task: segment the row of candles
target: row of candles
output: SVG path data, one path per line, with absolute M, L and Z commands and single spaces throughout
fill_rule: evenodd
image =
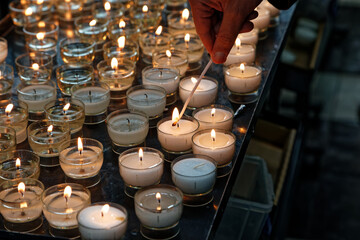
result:
M 56 99 L 56 86 L 51 82 L 52 60 L 56 54 L 57 26 L 41 21 L 32 23 L 34 9 L 27 13 L 27 1 L 22 2 L 23 21 L 18 21 L 18 26 L 23 24 L 28 49 L 32 52 L 19 56 L 15 62 L 21 82 L 17 89 L 19 101 L 11 100 L 0 111 L 0 120 L 5 126 L 0 127 L 1 137 L 5 143 L 0 152 L 0 178 L 7 181 L 0 184 L 0 197 L 6 206 L 12 206 L 1 211 L 7 229 L 18 231 L 30 231 L 39 227 L 42 211 L 56 235 L 55 230 L 62 229 L 72 230 L 78 227 L 84 239 L 119 239 L 126 231 L 128 214 L 126 209 L 114 203 L 96 203 L 92 205 L 88 187 L 73 183 L 56 185 L 45 190 L 43 184 L 37 180 L 41 166 L 50 167 L 59 164 L 67 177 L 71 179 L 90 179 L 98 175 L 103 163 L 103 146 L 98 140 L 85 138 L 70 139 L 82 130 L 83 123 L 96 124 L 106 120 L 107 129 L 115 150 L 119 155 L 119 172 L 125 184 L 125 193 L 134 199 L 135 212 L 142 225 L 141 233 L 146 237 L 159 238 L 159 230 L 164 238 L 176 236 L 183 205 L 202 206 L 212 201 L 212 191 L 216 178 L 228 174 L 235 149 L 236 137 L 231 132 L 234 113 L 230 108 L 219 105 L 210 105 L 216 100 L 219 82 L 209 77 L 203 78 L 192 96 L 191 93 L 198 80 L 199 76 L 192 76 L 181 79 L 185 72 L 201 59 L 204 49 L 195 31 L 187 9 L 176 15 L 175 19 L 168 17 L 169 33 L 162 26 L 156 27 L 159 17 L 156 13 L 155 22 L 150 19 L 152 6 L 141 7 L 142 14 L 136 22 L 134 15 L 131 19 L 113 18 L 108 9 L 116 9 L 109 1 L 104 4 L 104 19 L 98 16 L 82 17 L 75 20 L 76 33 L 81 37 L 77 39 L 68 38 L 60 41 L 60 54 L 65 64 L 56 70 L 57 82 L 62 94 L 72 98 Z M 239 95 L 256 92 L 261 80 L 261 68 L 249 65 L 254 62 L 258 32 L 263 33 L 270 21 L 270 11 L 263 8 L 258 19 L 258 28 L 252 32 L 240 35 L 234 45 L 225 64 L 225 82 L 233 98 L 228 97 L 236 103 Z M 181 155 L 171 162 L 171 175 L 174 186 L 159 184 L 163 173 L 165 159 L 163 153 L 155 149 L 134 147 L 122 153 L 121 149 L 140 145 L 145 141 L 150 127 L 156 126 L 159 143 L 165 152 Z M 191 98 L 188 107 L 194 110 L 191 116 L 180 117 L 176 107 L 171 117 L 161 118 L 166 106 L 176 102 L 178 91 L 180 99 L 184 102 Z M 136 62 L 139 58 L 140 46 L 144 62 L 154 64 L 142 70 L 142 85 L 132 87 Z M 11 88 L 14 70 L 8 65 L 2 63 L 0 71 L 0 90 L 3 91 L 6 81 Z M 126 97 L 128 109 L 114 111 L 106 115 L 110 100 Z M 90 65 L 79 65 L 92 63 L 99 45 L 102 46 L 104 60 L 96 65 L 100 82 L 94 82 L 96 70 Z M 15 150 L 17 144 L 27 139 L 33 151 Z M 145 31 L 133 29 L 140 26 L 152 28 Z M 114 41 L 103 44 L 107 36 Z M 122 12 L 130 10 L 122 5 Z M 66 5 L 77 1 L 65 1 Z M 128 32 L 125 26 L 133 26 Z M 95 43 L 88 38 L 97 39 Z M 45 1 L 36 1 L 40 5 Z M 28 120 L 33 121 L 28 127 Z M 135 40 L 139 35 L 139 43 Z M 55 35 L 52 42 L 51 34 Z

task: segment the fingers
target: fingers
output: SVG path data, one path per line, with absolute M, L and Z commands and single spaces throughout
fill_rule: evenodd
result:
M 248 21 L 246 21 L 243 25 L 239 32 L 240 33 L 250 32 L 254 27 L 254 24 L 252 22 Z
M 254 11 L 249 14 L 247 18 L 248 21 L 252 20 L 258 17 L 258 12 L 254 10 Z

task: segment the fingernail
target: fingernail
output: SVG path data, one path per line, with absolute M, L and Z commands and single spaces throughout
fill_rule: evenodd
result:
M 226 57 L 225 53 L 221 52 L 216 52 L 213 57 L 214 62 L 217 63 L 222 63 L 226 61 Z

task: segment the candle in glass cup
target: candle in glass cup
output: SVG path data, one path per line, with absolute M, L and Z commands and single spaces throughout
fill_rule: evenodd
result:
M 182 51 L 176 50 L 164 50 L 166 51 L 162 51 L 154 52 L 152 57 L 153 67 L 174 68 L 178 69 L 181 76 L 184 76 L 187 70 L 188 66 L 188 62 L 187 53 Z
M 9 65 L 4 63 L 2 65 L 0 62 L 0 100 L 6 100 L 10 98 L 11 96 L 11 90 L 14 80 L 14 72 L 13 67 Z
M 226 130 L 231 131 L 233 123 L 234 113 L 232 109 L 222 105 L 213 104 L 215 105 L 211 105 L 196 109 L 197 110 L 193 111 L 192 116 L 197 120 L 198 120 L 200 125 L 199 130 L 210 129 L 214 128 Z
M 13 1 L 9 3 L 9 7 L 10 15 L 15 26 L 20 27 L 21 27 L 27 24 L 36 22 L 40 20 L 41 18 L 41 14 L 39 14 L 40 10 L 39 6 L 35 6 L 37 5 L 32 3 L 26 5 L 21 3 L 21 1 Z
M 254 46 L 250 44 L 246 44 L 242 43 L 240 38 L 237 38 L 234 45 L 230 51 L 224 64 L 224 65 L 228 65 L 236 63 L 243 63 L 250 64 L 254 63 L 256 51 Z
M 174 34 L 178 34 L 183 33 L 183 34 L 190 33 L 196 34 L 195 25 L 189 10 L 186 8 L 180 12 L 177 12 L 169 14 L 167 18 L 170 33 Z
M 185 51 L 187 52 L 188 58 L 189 63 L 194 63 L 199 62 L 202 58 L 204 51 L 204 47 L 200 38 L 197 34 L 183 33 L 182 34 L 178 34 L 173 37 L 172 42 L 172 46 L 176 49 L 180 50 Z
M 254 9 L 258 12 L 258 14 L 257 18 L 251 20 L 251 21 L 254 25 L 254 28 L 259 29 L 259 38 L 262 39 L 266 37 L 266 33 L 269 25 L 270 25 L 270 12 L 268 9 L 264 8 L 258 8 Z
M 1 126 L 0 127 L 0 143 L 1 141 L 0 150 L 0 162 L 10 158 L 12 154 L 12 151 L 16 149 L 16 133 L 15 129 L 11 127 Z
M 64 38 L 64 39 L 60 41 L 60 51 L 61 57 L 65 64 L 73 65 L 92 64 L 93 61 L 95 57 L 95 43 L 93 40 L 80 38 Z
M 251 44 L 255 46 L 257 46 L 256 45 L 258 41 L 258 35 L 259 29 L 258 29 L 255 28 L 250 31 L 251 32 L 239 33 L 237 37 L 238 38 L 242 41 L 240 42 L 246 44 Z
M 8 47 L 7 40 L 4 38 L 0 37 L 0 64 L 4 63 L 6 58 L 8 54 Z
M 261 82 L 261 74 L 262 72 L 260 68 L 256 66 L 252 66 L 246 65 L 242 63 L 240 64 L 232 64 L 225 68 L 225 83 L 227 87 L 231 92 L 243 94 L 253 92 L 257 90 Z
M 269 10 L 271 19 L 269 27 L 273 27 L 277 25 L 279 21 L 280 10 L 275 7 L 267 0 L 263 0 L 259 5 L 258 7 L 260 8 L 264 8 L 268 10 Z
M 9 104 L 0 108 L 0 125 L 2 126 L 6 126 L 14 128 L 16 132 L 16 142 L 17 144 L 21 143 L 26 140 L 27 136 L 26 129 L 28 122 L 28 111 L 27 106 L 26 104 L 21 102 L 9 101 Z
M 119 4 L 111 4 L 111 2 L 107 1 L 101 1 L 103 2 L 98 2 L 94 4 L 92 4 L 92 14 L 95 18 L 106 19 L 110 20 L 113 19 L 120 17 L 123 15 L 123 6 Z
M 164 9 L 165 1 L 166 0 L 154 0 L 150 1 L 146 0 L 136 0 L 135 3 L 135 8 L 141 8 L 146 4 L 149 9 L 152 10 L 162 11 Z
M 60 1 L 55 4 L 56 12 L 61 22 L 71 22 L 75 19 L 79 17 L 83 14 L 84 1 L 82 0 L 66 0 L 64 1 Z
M 111 40 L 116 41 L 121 36 L 125 36 L 130 39 L 134 41 L 137 41 L 139 36 L 141 32 L 141 26 L 138 26 L 133 19 L 124 17 L 119 18 L 121 19 L 113 19 L 109 24 L 108 31 L 108 35 Z
M 104 42 L 106 39 L 108 20 L 106 19 L 100 18 L 96 18 L 92 16 L 83 16 L 85 17 L 80 17 L 75 20 L 75 24 L 76 32 L 80 38 L 90 39 L 95 40 L 97 44 Z
M 142 27 L 143 30 L 150 27 L 154 27 L 158 25 L 160 23 L 161 19 L 161 12 L 157 9 L 149 9 L 148 5 L 144 5 L 140 7 L 131 12 L 130 16 L 134 19 L 135 23 Z
M 113 41 L 108 42 L 103 45 L 103 54 L 104 60 L 109 61 L 114 57 L 120 62 L 124 59 L 128 59 L 132 61 L 137 62 L 139 58 L 139 47 L 137 43 L 131 40 L 127 40 L 125 36 L 121 36 L 115 41 L 117 42 Z
M 52 57 L 46 53 L 37 52 L 33 52 L 29 53 L 26 53 L 19 56 L 15 59 L 16 68 L 21 81 L 31 81 L 35 80 L 40 81 L 47 81 L 51 80 L 52 68 L 53 68 Z

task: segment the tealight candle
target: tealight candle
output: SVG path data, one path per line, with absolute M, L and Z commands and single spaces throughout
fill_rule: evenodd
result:
M 167 51 L 162 51 L 154 52 L 152 57 L 153 67 L 174 68 L 178 69 L 181 76 L 184 76 L 186 71 L 187 71 L 188 65 L 188 60 L 186 52 L 181 51 L 177 50 L 165 50 Z
M 138 26 L 133 19 L 129 18 L 121 17 L 120 19 L 116 19 L 112 20 L 109 24 L 108 31 L 108 35 L 111 40 L 116 41 L 121 36 L 125 36 L 130 39 L 136 42 L 141 32 L 141 26 Z
M 197 120 L 198 120 L 200 125 L 199 130 L 210 129 L 214 128 L 226 130 L 231 131 L 233 123 L 234 113 L 232 109 L 222 105 L 213 104 L 215 105 L 211 105 L 201 108 L 199 108 L 194 111 L 193 110 L 192 116 Z
M 31 123 L 28 128 L 29 144 L 34 153 L 41 157 L 41 166 L 47 167 L 51 167 L 59 165 L 58 157 L 60 152 L 60 145 L 70 140 L 70 131 L 69 124 L 59 121 L 53 121 L 46 119 Z
M 159 183 L 161 179 L 163 173 L 164 163 L 164 157 L 162 153 L 155 149 L 146 147 L 144 148 L 134 148 L 124 151 L 119 157 L 119 168 L 120 174 L 125 184 L 125 192 L 128 196 L 133 197 L 136 190 L 148 186 L 154 185 Z
M 21 143 L 26 140 L 27 136 L 26 129 L 28 122 L 28 112 L 27 105 L 24 103 L 18 103 L 12 100 L 9 104 L 0 108 L 0 125 L 2 126 L 6 126 L 14 128 L 16 132 L 16 142 L 17 144 Z
M 3 182 L 0 186 L 0 197 L 2 206 L 0 211 L 4 219 L 4 224 L 6 229 L 11 231 L 22 232 L 29 232 L 38 229 L 42 224 L 42 219 L 41 215 L 42 211 L 42 205 L 40 199 L 40 197 L 44 190 L 44 186 L 39 180 L 28 178 L 23 179 Z
M 230 51 L 224 64 L 224 65 L 228 65 L 236 63 L 243 63 L 250 64 L 254 63 L 255 59 L 255 53 L 256 53 L 254 45 L 241 43 L 241 39 L 237 38 L 234 45 Z
M 217 163 L 219 168 L 223 168 L 231 164 L 235 150 L 236 138 L 234 134 L 228 131 L 224 130 L 216 129 L 217 130 L 211 129 L 206 129 L 208 130 L 203 130 L 196 133 L 192 138 L 192 148 L 194 154 L 200 154 L 208 156 L 213 158 Z M 219 177 L 223 176 L 228 173 L 218 173 Z
M 79 228 L 80 234 L 82 239 L 93 240 L 101 239 L 116 240 L 120 240 L 126 232 L 128 220 L 128 214 L 126 210 L 123 206 L 113 203 L 105 203 L 99 202 L 89 206 L 85 208 L 80 211 L 77 217 Z
M 163 0 L 154 0 L 150 1 L 146 0 L 137 0 L 135 1 L 135 5 L 134 7 L 138 8 L 142 8 L 146 3 L 147 5 L 147 6 L 150 10 L 154 10 L 161 11 L 164 9 L 165 1 Z
M 115 111 L 108 115 L 106 122 L 107 126 L 108 133 L 112 141 L 115 146 L 121 146 L 126 147 L 138 145 L 143 143 L 148 133 L 149 127 L 148 117 L 143 113 L 132 110 L 124 109 Z M 116 151 L 116 148 L 113 150 Z
M 75 19 L 79 17 L 83 14 L 84 1 L 82 0 L 64 0 L 66 1 L 61 1 L 56 4 L 55 3 L 56 12 L 61 22 L 71 22 Z
M 184 194 L 183 204 L 193 206 L 202 206 L 208 203 L 213 200 L 212 190 L 216 180 L 216 171 L 217 163 L 211 158 L 204 155 L 200 155 L 188 154 L 179 157 L 174 160 L 171 164 L 171 174 L 174 185 L 181 189 Z
M 178 224 L 182 214 L 183 207 L 182 203 L 183 195 L 181 191 L 176 187 L 164 184 L 161 184 L 143 188 L 136 193 L 134 199 L 136 216 L 137 216 L 141 223 L 141 229 L 140 231 L 143 236 L 150 239 L 158 239 L 160 238 L 169 239 L 175 236 L 179 233 L 179 228 Z
M 139 44 L 142 51 L 142 59 L 145 63 L 150 64 L 151 64 L 152 60 L 152 56 L 155 51 L 159 51 L 168 49 L 170 45 L 170 41 L 171 37 L 167 30 L 160 25 L 156 28 L 150 28 L 140 35 L 139 40 Z
M 11 96 L 11 90 L 14 80 L 14 72 L 13 67 L 9 65 L 4 63 L 2 65 L 0 62 L 0 100 L 6 100 L 10 98 Z
M 258 35 L 259 29 L 253 28 L 250 32 L 240 33 L 238 34 L 237 38 L 239 38 L 243 44 L 251 44 L 255 46 L 257 46 L 256 45 L 258 41 Z
M 107 19 L 99 18 L 95 18 L 92 16 L 82 16 L 84 17 L 80 17 L 75 20 L 75 24 L 76 32 L 80 38 L 90 39 L 94 41 L 98 44 L 104 42 L 106 39 L 108 21 Z
M 93 61 L 95 57 L 95 43 L 94 41 L 89 39 L 73 38 L 64 38 L 64 39 L 60 41 L 60 51 L 61 57 L 65 64 L 73 65 L 92 64 Z
M 173 12 L 180 11 L 180 10 L 185 8 L 187 3 L 187 0 L 167 0 L 165 4 L 165 12 L 169 13 Z
M 242 63 L 240 64 L 233 64 L 228 66 L 224 68 L 225 72 L 225 83 L 227 87 L 230 91 L 232 95 L 228 97 L 232 101 L 237 102 L 237 96 L 240 100 L 241 95 L 247 95 L 247 102 L 251 102 L 257 99 L 252 97 L 250 93 L 255 97 L 257 96 L 257 91 L 260 85 L 261 81 L 262 70 L 259 68 L 261 67 L 245 65 Z
M 170 105 L 177 101 L 177 90 L 179 85 L 180 75 L 179 77 L 179 72 L 177 69 L 167 68 L 154 68 L 151 66 L 147 66 L 149 67 L 145 67 L 142 71 L 142 83 L 145 85 L 153 85 L 161 87 L 165 89 L 167 95 L 166 104 L 166 105 Z
M 135 23 L 142 27 L 143 30 L 147 28 L 154 27 L 158 25 L 160 23 L 161 19 L 161 12 L 156 9 L 148 9 L 150 8 L 146 5 L 144 5 L 141 7 L 136 9 L 130 13 L 130 16 L 134 19 Z
M 8 154 L 7 158 L 0 162 L 0 182 L 3 181 L 19 179 L 27 178 L 31 178 L 38 179 L 40 172 L 40 158 L 35 153 L 28 150 L 10 150 Z
M 154 119 L 162 116 L 164 110 L 166 105 L 166 94 L 165 89 L 157 86 L 147 85 L 138 85 L 129 89 L 126 94 L 127 96 L 127 103 L 128 109 L 134 109 L 145 113 L 150 119 Z
M 57 68 L 56 71 L 57 84 L 62 93 L 66 96 L 71 96 L 71 87 L 75 85 L 84 84 L 93 81 L 94 77 L 94 69 L 91 65 L 79 64 L 77 65 L 63 65 Z
M 59 184 L 46 189 L 43 193 L 41 199 L 43 206 L 43 211 L 44 215 L 48 222 L 50 226 L 50 233 L 54 236 L 64 236 L 74 238 L 79 236 L 78 227 L 77 215 L 80 210 L 86 206 L 90 205 L 91 201 L 90 192 L 80 184 L 70 183 L 65 184 Z
M 178 34 L 173 37 L 171 42 L 174 48 L 182 51 L 186 51 L 187 53 L 189 63 L 196 63 L 200 61 L 203 55 L 204 51 L 204 47 L 200 38 L 197 34 L 194 34 L 184 33 L 182 34 Z
M 267 0 L 263 0 L 258 7 L 261 8 L 267 8 L 265 9 L 269 10 L 271 18 L 269 27 L 273 27 L 277 25 L 279 21 L 280 10 L 275 7 Z
M 6 38 L 0 37 L 0 65 L 5 62 L 5 60 L 8 54 L 8 47 L 7 40 L 5 39 Z
M 104 60 L 109 61 L 114 57 L 120 62 L 124 59 L 128 59 L 132 61 L 137 62 L 139 58 L 139 47 L 137 43 L 131 40 L 127 40 L 125 36 L 120 36 L 117 40 L 116 42 L 112 41 L 108 42 L 103 45 L 103 52 Z
M 195 91 L 187 107 L 192 109 L 204 106 L 211 104 L 216 100 L 218 88 L 218 83 L 215 79 L 205 76 L 201 81 L 199 85 Z M 198 76 L 191 76 L 184 78 L 180 81 L 179 88 L 179 96 L 183 103 L 185 103 L 194 87 L 197 81 Z
M 45 117 L 44 111 L 44 107 L 48 102 L 56 100 L 56 87 L 52 81 L 49 81 L 44 83 L 31 81 L 31 85 L 30 82 L 23 82 L 18 85 L 17 90 L 19 102 L 23 102 L 27 104 L 28 108 L 29 116 L 29 121 L 40 120 Z
M 270 25 L 270 12 L 268 9 L 264 8 L 256 8 L 256 10 L 258 13 L 258 17 L 250 21 L 254 24 L 254 28 L 255 28 L 259 29 L 259 39 L 263 39 L 266 38 L 267 34 L 267 30 L 269 25 Z
M 74 99 L 58 99 L 58 100 L 50 102 L 44 106 L 46 113 L 47 117 L 51 120 L 56 121 L 60 121 L 68 123 L 70 128 L 71 134 L 74 134 L 81 131 L 85 118 L 84 108 L 84 104 L 80 100 Z
M 21 81 L 31 81 L 35 80 L 40 81 L 47 81 L 51 80 L 52 69 L 53 65 L 51 56 L 45 53 L 36 52 L 26 53 L 19 56 L 15 59 L 16 68 Z
M 169 14 L 167 18 L 168 22 L 169 28 L 170 33 L 174 34 L 187 33 L 191 33 L 196 34 L 195 25 L 189 10 L 186 8 L 182 11 Z
M 123 15 L 123 10 L 121 5 L 117 4 L 111 4 L 111 2 L 107 1 L 103 1 L 105 2 L 98 2 L 94 4 L 92 4 L 92 15 L 96 18 L 107 19 L 109 20 L 117 18 Z
M 199 122 L 193 118 L 185 116 L 181 119 L 179 119 L 179 113 L 176 107 L 173 112 L 172 117 L 165 118 L 158 122 L 157 127 L 158 139 L 163 149 L 168 152 L 173 153 L 183 153 L 191 151 L 191 138 L 199 128 Z
M 32 23 L 40 20 L 41 16 L 39 13 L 40 11 L 39 6 L 35 6 L 37 5 L 32 3 L 30 4 L 22 4 L 21 1 L 13 1 L 9 3 L 9 5 L 10 15 L 15 26 L 21 27 L 29 23 Z
M 12 155 L 12 151 L 16 149 L 16 131 L 12 127 L 0 126 L 0 143 L 1 141 L 0 150 L 0 162 L 2 162 L 7 159 L 10 159 Z

